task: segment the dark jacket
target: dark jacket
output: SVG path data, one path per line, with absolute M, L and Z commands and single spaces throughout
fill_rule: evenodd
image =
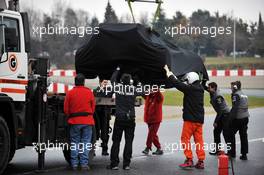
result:
M 201 85 L 199 81 L 192 83 L 194 84 L 188 85 L 186 84 L 177 79 L 172 75 L 169 78 L 169 79 L 174 87 L 178 89 L 180 91 L 184 93 L 183 104 L 183 120 L 186 121 L 196 122 L 200 123 L 204 123 L 204 89 L 202 85 Z
M 111 82 L 112 84 L 114 93 L 115 93 L 116 110 L 115 117 L 116 115 L 116 120 L 131 120 L 135 119 L 135 100 L 137 96 L 141 96 L 144 95 L 144 92 L 138 92 L 136 87 L 132 85 L 124 85 L 120 83 L 118 83 L 117 78 L 120 77 L 120 70 L 119 72 L 118 70 L 114 72 L 111 78 Z
M 234 119 L 241 119 L 249 117 L 248 106 L 248 97 L 240 90 L 237 91 L 231 94 L 232 102 L 232 108 L 230 112 L 231 122 Z
M 230 110 L 223 96 L 219 91 L 218 89 L 215 93 L 210 93 L 210 102 L 217 114 L 215 119 L 214 123 L 216 123 L 220 122 L 222 118 L 224 115 L 228 116 L 228 115 L 230 111 Z

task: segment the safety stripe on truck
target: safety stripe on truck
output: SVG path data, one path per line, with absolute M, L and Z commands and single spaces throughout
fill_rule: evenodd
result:
M 26 92 L 26 90 L 25 89 L 21 89 L 7 88 L 0 88 L 0 92 L 6 93 L 10 93 L 25 94 Z
M 0 83 L 4 83 L 15 84 L 27 85 L 28 84 L 28 80 L 21 80 L 7 79 L 0 79 Z

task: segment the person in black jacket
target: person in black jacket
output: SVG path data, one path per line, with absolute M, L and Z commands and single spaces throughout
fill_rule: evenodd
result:
M 112 137 L 113 144 L 112 144 L 110 157 L 111 163 L 106 169 L 118 170 L 120 142 L 121 142 L 123 131 L 125 135 L 125 145 L 123 155 L 123 170 L 130 170 L 130 165 L 132 154 L 132 146 L 134 137 L 135 125 L 135 101 L 136 97 L 144 95 L 144 92 L 138 92 L 135 86 L 133 86 L 133 81 L 131 75 L 126 73 L 122 74 L 119 84 L 118 80 L 120 76 L 120 68 L 116 68 L 118 69 L 113 73 L 111 80 L 113 86 L 116 98 L 116 105 L 115 120 L 113 132 Z
M 250 115 L 248 109 L 248 99 L 247 95 L 244 94 L 241 89 L 241 83 L 240 81 L 236 81 L 231 83 L 232 95 L 231 94 L 232 100 L 232 108 L 230 112 L 230 124 L 232 132 L 231 141 L 231 149 L 228 155 L 234 158 L 236 157 L 236 147 L 235 134 L 239 131 L 240 138 L 241 142 L 241 154 L 240 159 L 243 160 L 247 160 L 248 148 L 248 137 L 247 133 L 249 118 Z
M 221 140 L 221 136 L 222 130 L 226 144 L 230 144 L 230 140 L 228 136 L 229 134 L 229 132 L 227 128 L 228 126 L 228 118 L 230 110 L 224 97 L 220 92 L 216 83 L 214 82 L 212 82 L 208 84 L 208 88 L 207 86 L 204 86 L 206 91 L 208 91 L 210 95 L 210 102 L 217 114 L 214 121 L 213 125 L 214 129 L 213 134 L 214 132 L 214 139 L 215 147 L 213 151 L 209 152 L 209 154 L 213 155 L 217 155 L 222 148 L 221 144 L 220 146 Z
M 183 104 L 183 118 L 184 122 L 182 131 L 181 142 L 184 149 L 184 153 L 186 157 L 185 162 L 179 166 L 184 169 L 188 169 L 193 167 L 193 159 L 190 140 L 193 135 L 196 148 L 196 152 L 198 157 L 198 163 L 194 166 L 198 169 L 204 169 L 204 161 L 205 157 L 203 137 L 204 110 L 204 89 L 199 80 L 199 75 L 194 72 L 188 73 L 182 78 L 188 82 L 186 84 L 180 81 L 169 69 L 167 65 L 163 68 L 165 69 L 167 76 L 170 81 L 172 85 L 180 91 L 184 93 Z

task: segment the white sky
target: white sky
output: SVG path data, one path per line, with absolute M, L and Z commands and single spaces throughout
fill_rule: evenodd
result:
M 178 10 L 188 17 L 190 16 L 192 12 L 198 9 L 207 10 L 213 13 L 217 11 L 221 14 L 226 14 L 231 16 L 233 10 L 236 17 L 241 18 L 247 22 L 258 21 L 258 15 L 260 11 L 264 20 L 264 0 L 163 0 L 162 8 L 165 10 L 167 17 L 171 17 L 176 13 L 174 12 Z M 82 9 L 89 12 L 91 16 L 92 15 L 96 15 L 100 21 L 103 21 L 104 17 L 105 8 L 108 0 L 63 0 L 71 7 L 75 9 Z M 33 7 L 39 10 L 41 10 L 49 14 L 55 1 L 61 1 L 59 0 L 20 0 L 21 6 L 26 6 Z M 132 4 L 135 16 L 138 17 L 142 13 L 146 13 L 146 11 L 151 18 L 156 9 L 156 6 L 148 3 L 142 3 L 134 2 Z M 127 13 L 131 14 L 130 13 L 126 0 L 110 0 L 113 7 L 119 17 Z

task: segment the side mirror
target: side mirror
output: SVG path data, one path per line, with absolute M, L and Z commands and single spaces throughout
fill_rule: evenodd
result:
M 0 24 L 0 46 L 1 46 L 0 50 L 1 48 L 0 53 L 0 63 L 6 62 L 8 59 L 8 51 L 7 53 L 6 49 L 5 45 L 6 47 L 5 34 L 5 28 L 6 28 L 8 27 L 4 24 Z M 5 52 L 6 52 L 6 57 L 3 57 Z

